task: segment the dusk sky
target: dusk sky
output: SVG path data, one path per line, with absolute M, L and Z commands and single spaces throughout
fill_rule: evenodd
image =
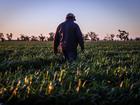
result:
M 67 13 L 74 13 L 76 17 L 76 23 L 78 23 L 81 29 L 81 30 L 84 34 L 91 31 L 95 32 L 101 37 L 105 36 L 107 34 L 117 34 L 119 28 L 120 29 L 125 30 L 130 33 L 131 37 L 140 37 L 140 0 L 0 0 L 0 34 L 1 32 L 5 34 L 10 32 L 14 34 L 14 37 L 18 37 L 17 35 L 22 34 L 20 33 L 27 35 L 38 35 L 42 34 L 45 35 L 49 33 L 50 32 L 55 32 L 58 25 L 59 24 L 64 21 Z

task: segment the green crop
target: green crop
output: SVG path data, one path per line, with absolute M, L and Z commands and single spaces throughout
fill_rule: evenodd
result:
M 47 97 L 52 96 L 57 97 L 57 95 L 67 96 L 68 95 L 75 97 L 75 96 L 80 97 L 87 97 L 90 99 L 90 103 L 99 103 L 103 105 L 111 102 L 114 103 L 122 103 L 126 100 L 132 99 L 136 99 L 140 97 L 140 42 L 136 41 L 121 42 L 117 41 L 103 42 L 104 41 L 98 42 L 89 42 L 85 43 L 85 52 L 83 53 L 80 52 L 80 48 L 78 48 L 78 59 L 71 64 L 63 61 L 63 57 L 61 53 L 57 55 L 57 56 L 53 54 L 52 42 L 18 42 L 11 41 L 7 42 L 0 42 L 0 98 L 4 99 L 7 103 L 11 102 L 15 98 L 19 98 L 17 99 L 25 100 L 32 96 Z M 129 101 L 125 102 L 129 103 Z

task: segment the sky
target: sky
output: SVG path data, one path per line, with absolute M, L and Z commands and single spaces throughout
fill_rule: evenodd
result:
M 31 36 L 32 35 L 39 35 L 41 34 L 46 35 L 50 32 L 55 32 L 58 25 L 66 20 L 65 19 L 65 18 L 68 13 L 73 13 L 76 17 L 76 23 L 80 26 L 82 33 L 86 34 L 86 33 L 91 31 L 96 33 L 98 34 L 100 38 L 102 38 L 108 34 L 116 34 L 118 33 L 118 29 L 125 30 L 130 33 L 130 37 L 140 37 L 140 0 L 0 0 L 0 33 L 13 33 L 14 37 L 18 37 L 19 34 L 23 34 Z

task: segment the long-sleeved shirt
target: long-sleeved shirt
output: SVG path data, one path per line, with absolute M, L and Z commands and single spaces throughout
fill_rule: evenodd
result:
M 54 50 L 56 50 L 59 45 L 63 48 L 62 49 L 69 51 L 76 51 L 77 49 L 78 44 L 80 45 L 81 49 L 84 49 L 84 43 L 81 30 L 80 29 L 78 25 L 79 24 L 74 23 L 74 21 L 72 20 L 66 20 L 66 21 L 60 24 L 57 28 L 54 39 Z

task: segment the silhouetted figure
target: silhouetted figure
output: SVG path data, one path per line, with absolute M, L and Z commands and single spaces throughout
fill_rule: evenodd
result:
M 66 21 L 60 24 L 57 28 L 54 39 L 54 53 L 57 54 L 58 50 L 58 48 L 59 44 L 62 49 L 63 54 L 65 58 L 65 60 L 69 60 L 67 61 L 71 62 L 73 61 L 76 60 L 77 56 L 77 48 L 78 44 L 80 45 L 82 52 L 84 49 L 84 43 L 81 30 L 80 29 L 78 25 L 79 24 L 74 23 L 74 21 L 76 21 L 74 14 L 71 13 L 67 14 L 66 19 Z

